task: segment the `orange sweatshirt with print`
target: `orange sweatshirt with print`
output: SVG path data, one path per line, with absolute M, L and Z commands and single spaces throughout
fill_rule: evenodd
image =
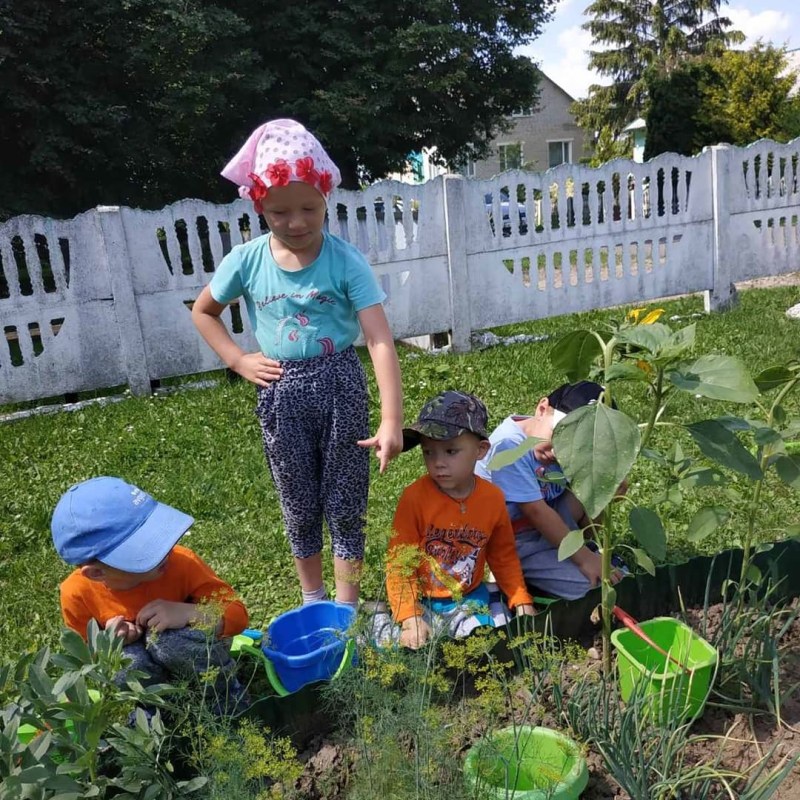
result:
M 159 599 L 169 601 L 196 604 L 203 600 L 221 604 L 223 623 L 222 636 L 231 636 L 239 633 L 248 625 L 248 614 L 243 604 L 236 597 L 232 587 L 220 579 L 204 561 L 188 548 L 176 545 L 171 552 L 163 574 L 153 581 L 145 582 L 129 590 L 112 590 L 101 582 L 91 580 L 83 576 L 79 568 L 72 572 L 60 586 L 61 609 L 65 624 L 86 639 L 88 622 L 94 618 L 102 628 L 108 619 L 120 615 L 126 620 L 133 621 L 141 609 L 149 602 Z
M 526 588 L 503 492 L 477 475 L 474 491 L 465 501 L 454 500 L 439 489 L 428 474 L 405 489 L 396 508 L 387 567 L 387 592 L 394 619 L 398 622 L 422 613 L 418 597 L 437 598 L 451 598 L 454 583 L 464 595 L 477 588 L 483 579 L 485 566 L 487 562 L 511 607 L 533 602 Z

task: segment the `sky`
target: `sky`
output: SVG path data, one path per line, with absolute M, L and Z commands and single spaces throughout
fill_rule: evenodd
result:
M 585 97 L 590 83 L 609 83 L 588 69 L 588 58 L 586 51 L 592 48 L 591 35 L 580 26 L 586 21 L 583 13 L 592 0 L 558 0 L 554 17 L 537 40 L 517 51 L 533 58 L 550 78 L 575 98 Z M 800 4 L 795 0 L 735 0 L 722 8 L 721 15 L 729 17 L 733 23 L 733 28 L 742 31 L 748 37 L 742 47 L 753 46 L 759 39 L 780 46 L 785 44 L 789 49 L 800 48 Z

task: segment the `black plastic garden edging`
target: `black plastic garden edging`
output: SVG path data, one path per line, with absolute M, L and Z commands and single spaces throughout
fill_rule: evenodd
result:
M 628 576 L 617 585 L 617 603 L 639 621 L 671 614 L 685 607 L 702 607 L 706 601 L 707 592 L 709 605 L 721 601 L 724 582 L 739 579 L 744 551 L 735 549 L 712 556 L 698 556 L 679 564 L 671 564 L 658 567 L 654 576 L 644 574 Z M 323 683 L 314 683 L 286 696 L 268 696 L 258 699 L 240 717 L 259 720 L 277 734 L 288 734 L 300 746 L 314 736 L 326 734 L 335 724 L 334 711 L 326 708 L 322 694 Z M 588 644 L 598 632 L 598 624 L 591 621 L 593 611 L 600 603 L 600 589 L 596 588 L 578 600 L 555 600 L 533 619 L 535 631 Z M 776 588 L 774 597 L 788 600 L 800 595 L 800 540 L 788 540 L 761 547 L 753 562 L 763 572 L 765 589 L 768 581 Z M 509 627 L 510 637 L 518 632 L 519 624 L 514 620 Z M 496 651 L 506 648 L 505 643 L 499 642 Z

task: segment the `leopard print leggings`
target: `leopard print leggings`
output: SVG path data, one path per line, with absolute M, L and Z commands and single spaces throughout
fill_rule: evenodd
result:
M 322 551 L 322 517 L 330 529 L 334 556 L 349 560 L 362 560 L 364 551 L 364 532 L 369 480 L 369 453 L 355 443 L 369 436 L 366 376 L 354 347 L 341 352 L 309 359 L 281 362 L 284 372 L 280 379 L 258 390 L 257 415 L 261 426 L 264 450 L 269 468 L 279 496 L 287 535 L 293 556 L 306 559 Z

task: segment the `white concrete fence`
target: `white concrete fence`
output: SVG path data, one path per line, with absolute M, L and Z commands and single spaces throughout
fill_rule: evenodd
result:
M 713 147 L 693 159 L 668 153 L 645 164 L 617 160 L 597 169 L 568 164 L 541 173 L 512 171 L 482 182 L 449 175 L 418 186 L 385 181 L 358 192 L 334 191 L 329 205 L 330 229 L 362 249 L 388 295 L 386 310 L 397 339 L 450 331 L 454 349 L 469 349 L 472 331 L 506 324 L 692 292 L 705 292 L 707 309 L 721 309 L 731 302 L 733 282 L 800 270 L 800 138 L 785 146 L 762 140 L 746 148 Z M 189 307 L 231 245 L 248 239 L 259 223 L 249 203 L 240 200 L 224 206 L 186 199 L 154 212 L 102 206 L 65 221 L 22 215 L 0 226 L 0 404 L 128 384 L 135 395 L 149 393 L 152 380 L 216 369 L 221 365 L 191 324 Z M 223 316 L 243 348 L 256 349 L 244 307 L 233 306 Z

